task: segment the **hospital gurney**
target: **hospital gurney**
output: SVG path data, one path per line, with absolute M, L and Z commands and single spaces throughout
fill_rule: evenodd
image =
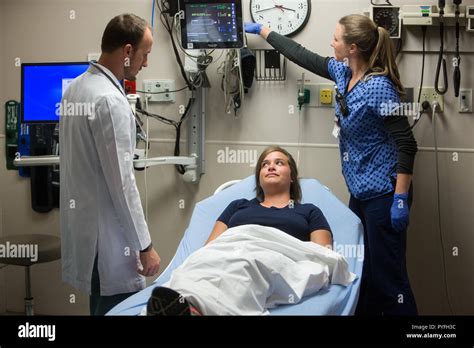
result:
M 334 237 L 334 250 L 340 252 L 346 257 L 349 265 L 349 270 L 357 275 L 357 279 L 349 286 L 331 285 L 312 296 L 305 297 L 299 303 L 290 305 L 283 305 L 269 310 L 271 315 L 350 315 L 354 314 L 358 298 L 363 261 L 363 227 L 357 216 L 355 215 L 324 186 L 314 179 L 300 179 L 303 196 L 302 203 L 313 203 L 322 210 L 332 230 Z M 155 281 L 152 285 L 125 300 L 113 308 L 107 315 L 138 315 L 147 302 L 154 287 L 161 285 L 168 281 L 173 270 L 183 263 L 186 258 L 205 243 L 218 217 L 228 204 L 234 200 L 241 198 L 251 199 L 255 197 L 255 183 L 254 176 L 251 176 L 231 186 L 196 204 L 188 227 L 174 257 L 166 269 Z

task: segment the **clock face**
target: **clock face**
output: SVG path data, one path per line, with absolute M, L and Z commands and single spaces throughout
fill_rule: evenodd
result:
M 250 11 L 253 21 L 261 24 L 280 34 L 288 36 L 294 35 L 302 29 L 306 25 L 310 15 L 311 8 L 311 4 L 310 0 L 250 0 Z

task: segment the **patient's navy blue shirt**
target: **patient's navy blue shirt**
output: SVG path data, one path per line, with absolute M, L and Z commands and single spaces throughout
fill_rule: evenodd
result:
M 277 228 L 302 241 L 310 241 L 310 233 L 316 230 L 324 229 L 332 233 L 329 226 L 328 222 L 319 208 L 312 204 L 303 204 L 295 203 L 292 209 L 288 206 L 281 208 L 274 207 L 268 208 L 261 205 L 257 198 L 251 200 L 241 199 L 231 202 L 217 220 L 227 225 L 228 228 L 249 224 L 254 224 Z

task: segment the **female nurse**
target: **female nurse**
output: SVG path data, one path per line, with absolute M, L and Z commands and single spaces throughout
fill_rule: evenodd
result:
M 406 116 L 399 116 L 400 103 L 404 96 L 404 91 L 396 64 L 393 44 L 386 30 L 376 25 L 370 18 L 360 15 L 349 15 L 340 19 L 336 26 L 333 40 L 334 58 L 323 57 L 306 49 L 297 43 L 257 23 L 246 23 L 245 30 L 249 33 L 258 34 L 282 54 L 300 66 L 320 76 L 334 81 L 337 88 L 336 122 L 334 134 L 339 138 L 342 172 L 351 195 L 349 207 L 361 220 L 364 226 L 365 254 L 360 296 L 356 313 L 362 315 L 417 315 L 417 308 L 409 282 L 405 259 L 406 238 L 412 194 L 412 173 L 417 146 Z

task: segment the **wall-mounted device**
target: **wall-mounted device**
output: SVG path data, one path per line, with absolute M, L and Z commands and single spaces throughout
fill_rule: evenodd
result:
M 175 87 L 175 80 L 163 79 L 151 79 L 149 80 L 144 80 L 143 85 L 144 91 L 148 93 L 144 94 L 147 98 L 149 95 L 149 102 L 175 102 L 176 98 Z
M 407 25 L 428 26 L 433 24 L 433 16 L 432 18 L 433 6 L 431 5 L 403 5 L 401 12 L 401 16 L 403 19 L 403 24 Z
M 242 7 L 241 0 L 179 0 L 180 5 L 181 43 L 183 48 L 189 49 L 243 48 L 244 42 Z
M 66 104 L 61 105 L 62 98 L 64 93 L 74 79 L 86 71 L 90 64 L 86 62 L 74 63 L 64 63 L 24 63 L 21 67 L 21 105 L 20 109 L 21 119 L 21 129 L 28 125 L 29 133 L 29 144 L 23 144 L 24 136 L 20 134 L 20 155 L 28 154 L 34 159 L 40 159 L 44 157 L 59 156 L 59 121 L 61 108 Z M 55 207 L 59 207 L 59 167 L 50 165 L 43 165 L 30 168 L 31 188 L 31 202 L 33 210 L 42 213 L 48 212 Z
M 472 113 L 473 111 L 473 102 L 472 98 L 473 96 L 472 89 L 460 89 L 459 99 L 458 106 L 458 112 L 463 113 Z
M 89 68 L 89 63 L 84 62 L 62 63 L 24 63 L 21 67 L 21 104 L 20 111 L 22 123 L 59 123 L 58 103 L 60 103 L 64 92 L 73 79 L 85 72 Z
M 370 17 L 377 25 L 386 29 L 389 33 L 391 38 L 397 39 L 401 38 L 401 33 L 402 21 L 400 15 L 400 6 L 379 6 L 375 5 L 370 7 Z
M 466 27 L 466 31 L 470 32 L 474 32 L 474 6 L 466 6 L 466 20 L 467 18 Z
M 402 5 L 400 13 L 404 26 L 424 26 L 439 25 L 442 17 L 445 26 L 455 26 L 458 19 L 459 21 L 459 25 L 462 26 L 466 25 L 466 31 L 474 31 L 473 23 L 469 23 L 469 17 L 474 18 L 474 6 L 466 6 L 460 5 L 459 10 L 460 12 L 458 18 L 456 15 L 456 10 L 457 6 L 450 3 L 449 4 L 445 3 L 445 7 L 441 8 L 437 5 Z M 470 22 L 474 21 L 472 18 Z

